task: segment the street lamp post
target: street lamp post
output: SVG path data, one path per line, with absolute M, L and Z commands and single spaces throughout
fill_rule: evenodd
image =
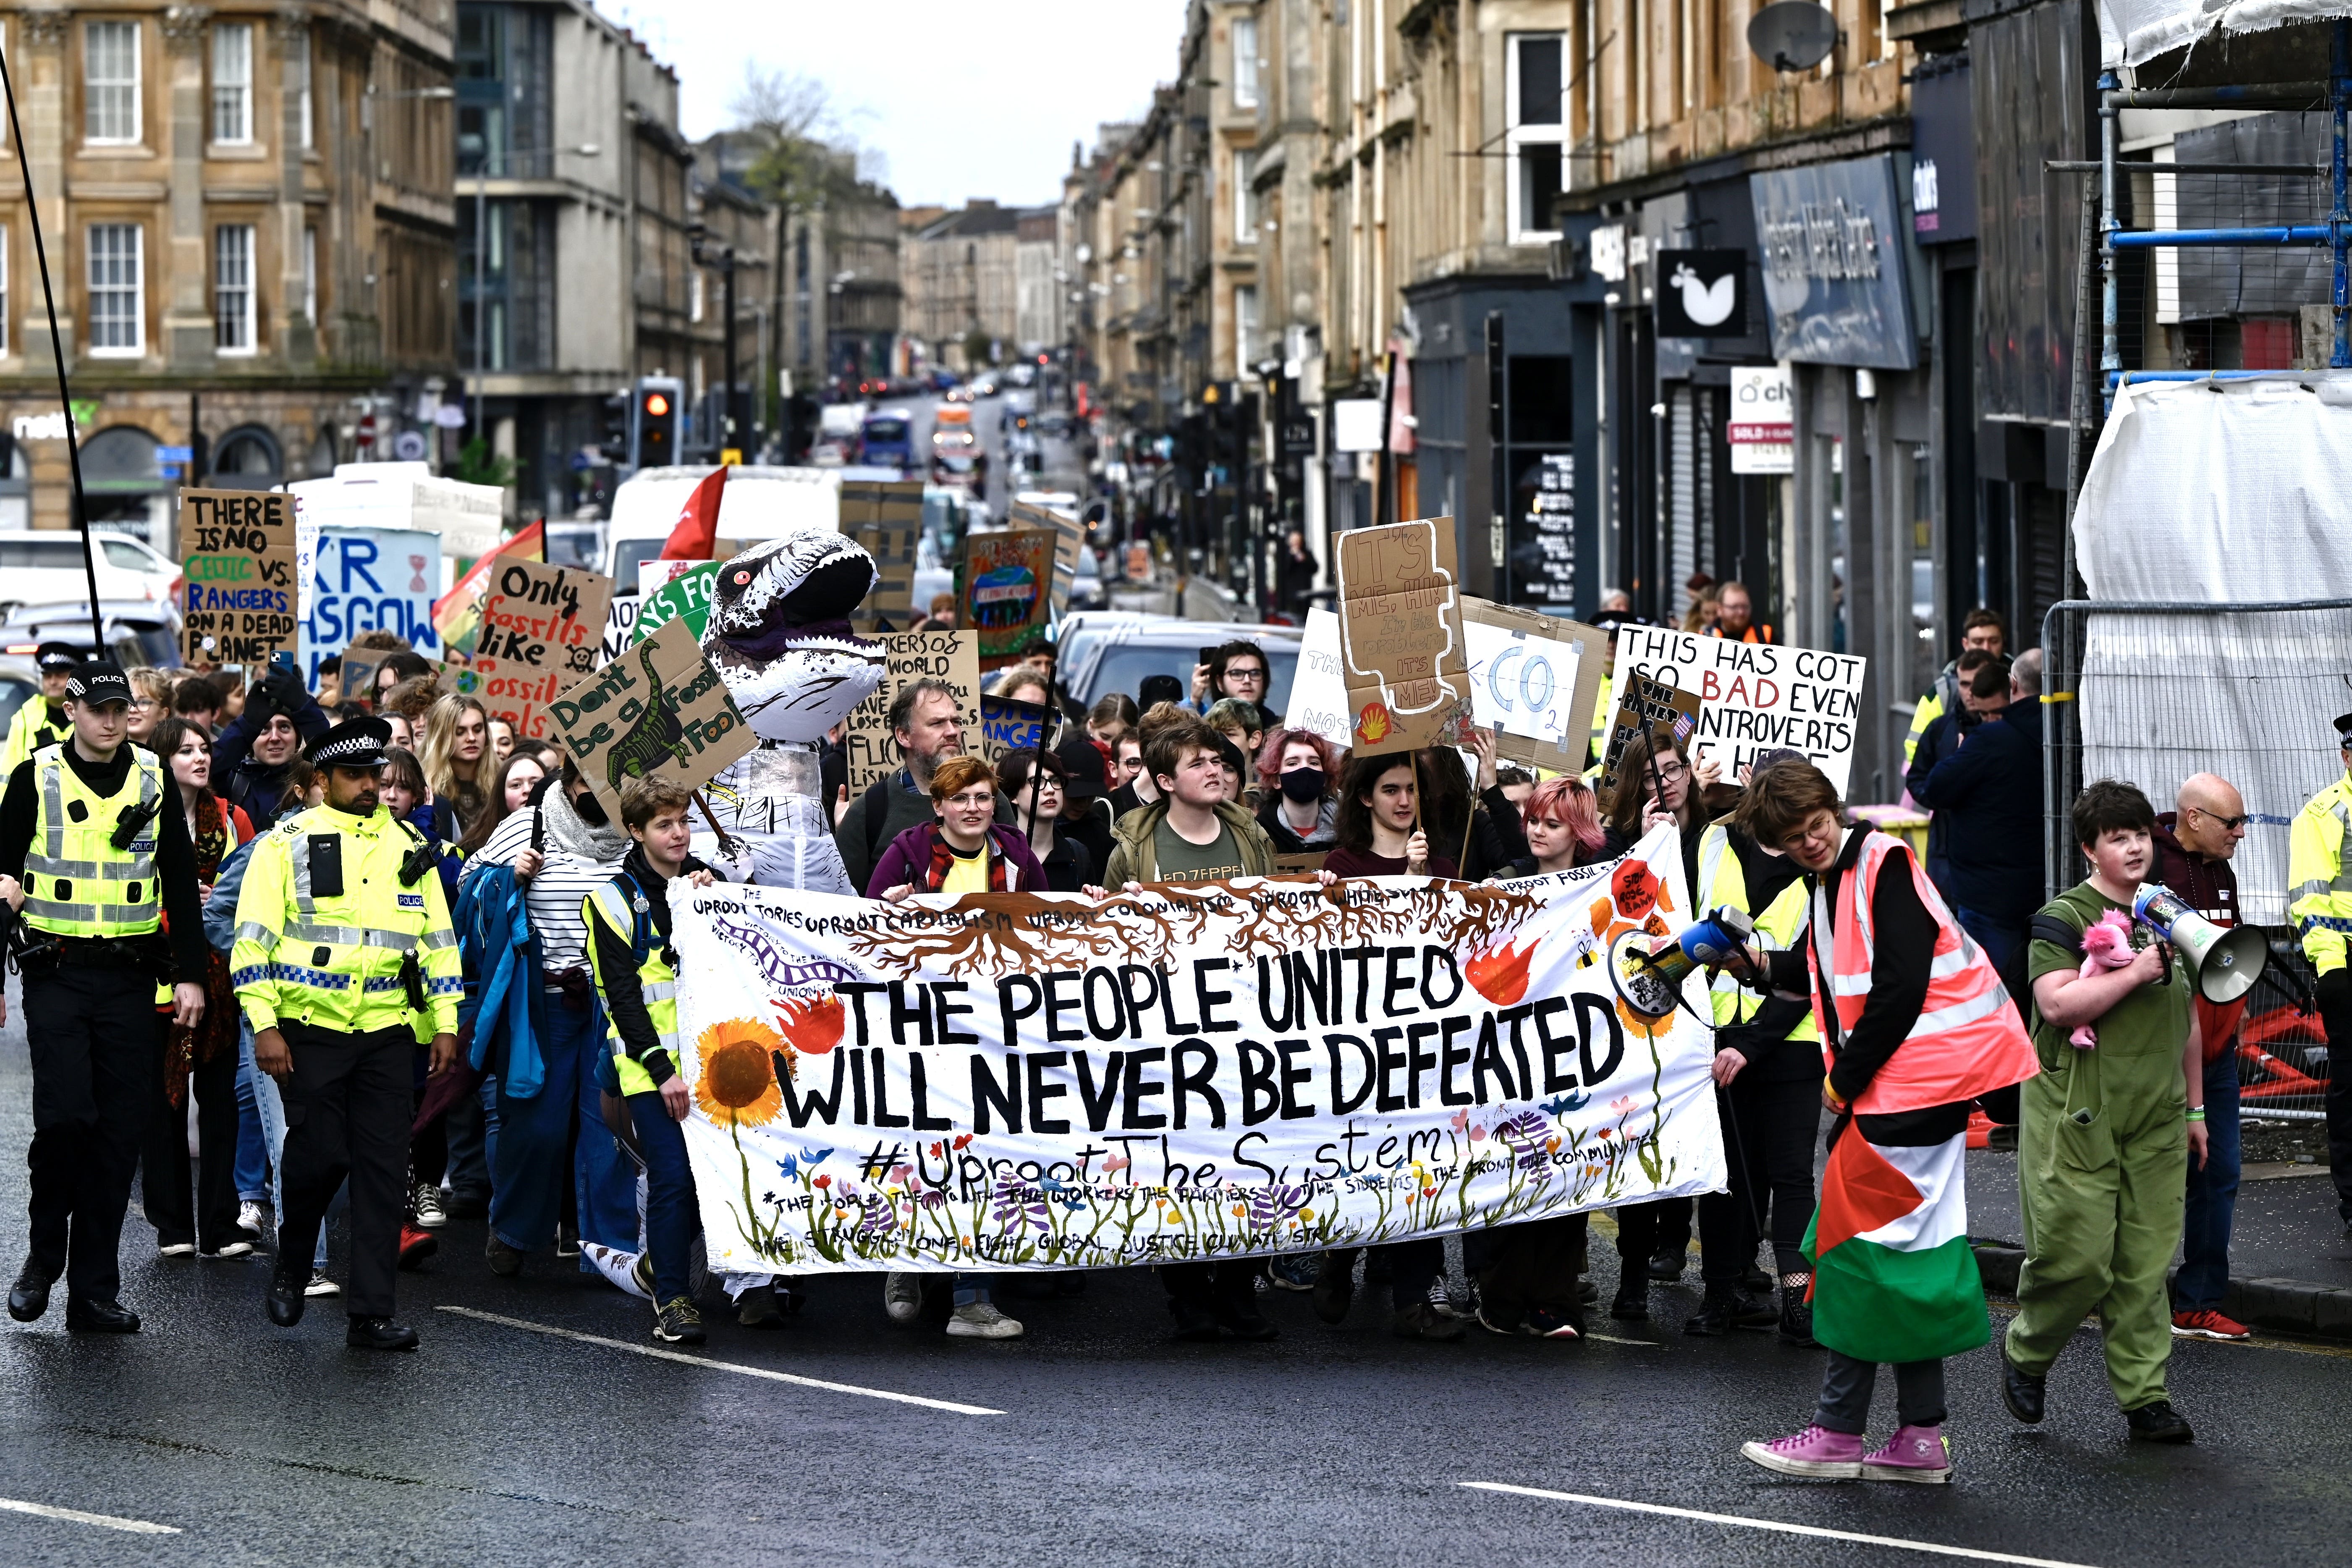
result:
M 738 257 L 732 243 L 712 246 L 707 223 L 698 217 L 688 224 L 688 231 L 692 258 L 697 266 L 715 267 L 722 277 L 722 367 L 723 387 L 719 445 L 721 450 L 739 447 L 737 410 L 737 320 L 735 286 Z

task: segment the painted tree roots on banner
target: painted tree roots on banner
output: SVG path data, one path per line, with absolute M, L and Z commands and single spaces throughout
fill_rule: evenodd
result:
M 1091 1268 L 1359 1246 L 1724 1188 L 1725 1165 L 1711 1083 L 1709 1031 L 1689 1009 L 1650 1021 L 1620 1002 L 1603 963 L 1609 942 L 1630 929 L 1667 935 L 1689 920 L 1676 840 L 1662 828 L 1618 862 L 1495 886 L 1388 877 L 1338 882 L 1255 879 L 1111 896 L 987 894 L 884 905 L 801 891 L 673 884 L 685 1071 L 696 1101 L 686 1129 L 713 1268 L 742 1271 Z

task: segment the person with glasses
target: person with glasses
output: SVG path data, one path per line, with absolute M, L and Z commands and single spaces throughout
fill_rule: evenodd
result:
M 1270 665 L 1262 648 L 1254 641 L 1236 639 L 1215 647 L 1208 663 L 1194 666 L 1192 677 L 1192 707 L 1203 714 L 1218 701 L 1228 698 L 1256 706 L 1264 731 L 1282 728 L 1283 716 L 1268 705 Z
M 2009 660 L 1995 658 L 1977 667 L 1962 697 L 1978 721 L 1961 733 L 1955 747 L 1921 774 L 1915 770 L 1911 794 L 1943 825 L 1944 891 L 1962 929 L 1987 952 L 1997 969 L 2022 993 L 2024 977 L 2017 968 L 2034 911 L 2043 900 L 2042 741 L 2038 672 L 2030 668 L 2022 681 Z
M 128 739 L 132 744 L 152 750 L 152 741 L 159 723 L 170 714 L 171 680 L 163 670 L 141 666 L 127 672 L 133 694 L 128 715 Z
M 2248 998 L 2220 1005 L 2199 996 L 2191 1000 L 2200 1028 L 2208 1149 L 2202 1167 L 2191 1161 L 2187 1174 L 2182 1265 L 2172 1285 L 2172 1332 L 2176 1336 L 2243 1341 L 2250 1331 L 2219 1311 L 2228 1281 L 2228 1254 L 2241 1173 L 2240 1088 L 2236 1058 L 2237 1035 Z M 2237 925 L 2240 903 L 2231 861 L 2252 819 L 2238 789 L 2212 773 L 2198 773 L 2183 783 L 2176 795 L 2176 809 L 2156 818 L 2156 879 L 2219 927 Z
M 1671 821 L 1680 831 L 1685 889 L 1700 887 L 1699 848 L 1711 816 L 1731 809 L 1739 793 L 1722 789 L 1719 770 L 1711 759 L 1694 765 L 1682 741 L 1662 729 L 1627 742 L 1605 793 L 1603 858 L 1628 852 L 1652 828 Z M 1648 1318 L 1650 1281 L 1676 1281 L 1686 1267 L 1694 1205 L 1689 1198 L 1667 1198 L 1617 1209 L 1620 1282 L 1610 1310 L 1612 1318 L 1632 1322 Z
M 2333 721 L 2338 738 L 2337 762 L 2341 776 L 2305 804 L 2291 825 L 2287 882 L 2289 919 L 2294 922 L 2304 952 L 2317 975 L 2317 1001 L 2329 1040 L 2352 1039 L 2352 968 L 2347 968 L 2347 944 L 2352 939 L 2352 866 L 2346 865 L 2345 844 L 2352 816 L 2352 712 Z M 2352 1237 L 2352 1072 L 2330 1073 L 2326 1106 L 2331 1171 L 2347 1237 Z

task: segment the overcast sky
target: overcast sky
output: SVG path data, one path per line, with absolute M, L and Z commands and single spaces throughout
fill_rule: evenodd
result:
M 1056 199 L 1074 139 L 1091 145 L 1097 122 L 1136 118 L 1148 108 L 1152 87 L 1175 76 L 1185 0 L 593 0 L 606 16 L 633 29 L 680 78 L 682 130 L 695 140 L 725 127 L 748 60 L 824 82 L 855 140 L 882 155 L 890 184 L 905 205 L 960 205 L 971 196 L 992 197 L 1008 205 L 1041 205 Z

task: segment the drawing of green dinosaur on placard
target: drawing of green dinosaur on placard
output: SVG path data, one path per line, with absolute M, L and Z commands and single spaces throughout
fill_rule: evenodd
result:
M 614 744 L 606 756 L 606 777 L 614 789 L 618 790 L 625 779 L 646 776 L 668 761 L 686 761 L 684 731 L 653 658 L 654 646 L 648 641 L 632 650 L 646 679 L 649 695 L 634 724 Z

